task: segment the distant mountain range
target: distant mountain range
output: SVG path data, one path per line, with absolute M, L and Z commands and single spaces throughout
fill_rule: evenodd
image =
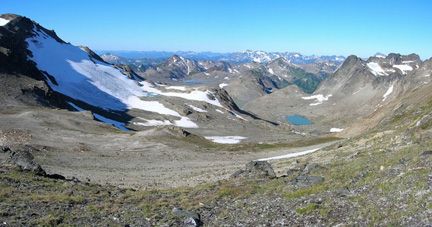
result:
M 231 63 L 248 63 L 253 62 L 264 63 L 269 62 L 278 58 L 283 57 L 293 64 L 308 64 L 320 62 L 331 62 L 340 64 L 345 60 L 345 56 L 333 55 L 325 56 L 313 55 L 309 56 L 294 52 L 271 52 L 247 50 L 242 52 L 221 53 L 207 52 L 179 51 L 174 52 L 156 51 L 108 51 L 102 50 L 97 52 L 98 54 L 110 56 L 108 55 L 134 59 L 166 59 L 174 55 L 180 56 L 194 60 L 198 60 L 225 61 Z

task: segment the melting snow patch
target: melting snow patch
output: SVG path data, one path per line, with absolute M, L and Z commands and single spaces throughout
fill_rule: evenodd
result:
M 301 156 L 315 152 L 319 150 L 321 148 L 317 148 L 315 149 L 307 150 L 305 151 L 292 153 L 284 155 L 271 157 L 268 158 L 258 159 L 258 161 L 265 161 L 274 160 L 290 158 Z
M 187 105 L 192 108 L 194 110 L 198 112 L 208 112 L 206 110 L 199 108 L 190 104 Z
M 215 98 L 214 99 L 213 93 L 207 90 L 207 91 L 194 90 L 188 93 L 170 92 L 163 92 L 156 88 L 151 84 L 149 82 L 143 81 L 139 83 L 142 85 L 142 89 L 147 92 L 149 93 L 153 93 L 158 94 L 164 96 L 177 97 L 186 99 L 190 100 L 207 102 L 208 103 L 217 106 L 222 107 L 222 106 L 219 101 Z M 212 99 L 209 97 L 213 97 Z
M 373 62 L 369 62 L 368 64 L 367 62 L 367 67 L 370 69 L 371 73 L 375 75 L 376 76 L 386 76 L 388 75 L 382 68 L 378 63 Z
M 345 129 L 337 128 L 331 128 L 330 131 L 332 133 L 336 133 L 341 132 Z
M 169 86 L 167 87 L 166 88 L 166 89 L 177 90 L 186 91 L 186 88 L 183 86 Z
M 147 122 L 133 122 L 133 124 L 143 126 L 164 126 L 175 125 L 179 127 L 188 128 L 198 128 L 198 125 L 196 124 L 188 118 L 186 117 L 181 117 L 181 119 L 179 120 L 174 121 L 174 125 L 171 121 L 167 120 L 148 120 L 140 117 L 138 118 Z
M 133 122 L 133 124 L 143 126 L 161 126 L 172 125 L 172 123 L 168 120 L 148 120 L 143 118 L 139 118 L 146 121 L 147 122 Z
M 224 80 L 229 80 L 229 77 L 224 77 Z
M 181 119 L 179 120 L 174 121 L 176 126 L 186 128 L 198 128 L 198 125 L 196 124 L 188 118 L 186 117 L 181 117 Z
M 209 98 L 210 92 L 194 91 L 190 93 L 172 93 L 174 92 L 163 93 L 146 82 L 141 86 L 135 81 L 130 79 L 111 65 L 101 62 L 89 57 L 88 53 L 73 45 L 60 43 L 42 31 L 33 29 L 34 36 L 27 39 L 28 48 L 32 53 L 30 60 L 34 61 L 39 69 L 47 73 L 47 81 L 49 86 L 54 90 L 65 95 L 98 107 L 110 110 L 118 110 L 122 111 L 134 108 L 156 113 L 178 117 L 181 119 L 174 123 L 181 127 L 197 127 L 197 125 L 185 117 L 183 117 L 177 112 L 166 107 L 157 101 L 145 101 L 140 99 L 140 97 L 158 94 L 169 96 L 175 96 L 198 101 L 204 101 L 214 105 L 221 106 L 218 100 Z M 114 125 L 121 129 L 126 129 L 123 123 L 112 120 L 99 115 L 95 114 L 95 118 L 108 124 Z M 55 80 L 50 80 L 50 75 Z
M 220 85 L 219 83 L 219 88 L 223 88 L 229 85 L 226 83 L 221 83 Z
M 272 68 L 269 68 L 268 71 L 270 74 L 274 74 L 274 70 L 273 72 Z
M 129 131 L 125 126 L 125 124 L 121 122 L 120 122 L 107 118 L 95 113 L 93 113 L 93 116 L 98 120 L 105 123 L 113 126 L 123 131 Z
M 0 26 L 3 26 L 10 22 L 11 21 L 3 18 L 0 18 Z
M 360 92 L 363 88 L 361 88 L 358 90 L 351 94 L 354 95 Z
M 240 143 L 240 141 L 247 138 L 248 137 L 236 136 L 209 136 L 204 138 L 210 140 L 215 143 L 226 144 L 235 144 Z
M 222 110 L 218 109 L 216 109 L 216 111 L 222 114 L 224 114 L 224 112 Z
M 75 110 L 80 112 L 85 111 L 85 110 L 79 107 L 71 102 L 66 102 L 71 106 L 75 109 Z
M 307 100 L 311 100 L 315 99 L 315 102 L 310 104 L 310 106 L 314 106 L 322 104 L 323 102 L 328 100 L 332 95 L 333 94 L 326 95 L 328 96 L 324 96 L 321 94 L 317 94 L 319 95 L 315 95 L 307 97 L 302 97 L 302 99 Z
M 393 87 L 395 86 L 391 85 L 388 89 L 383 96 L 383 100 L 381 101 L 385 101 L 389 95 L 393 92 Z
M 411 66 L 407 65 L 393 65 L 393 67 L 398 69 L 402 71 L 403 74 L 405 74 L 409 71 L 412 71 L 413 69 Z

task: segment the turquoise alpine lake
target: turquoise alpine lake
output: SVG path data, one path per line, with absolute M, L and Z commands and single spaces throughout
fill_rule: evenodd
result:
M 288 122 L 294 125 L 309 125 L 313 123 L 308 119 L 305 117 L 298 115 L 294 114 L 296 115 L 288 115 L 286 118 Z

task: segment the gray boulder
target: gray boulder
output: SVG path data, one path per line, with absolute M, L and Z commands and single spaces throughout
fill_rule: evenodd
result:
M 271 165 L 271 164 L 266 161 L 252 161 L 246 164 L 246 168 L 244 170 L 240 170 L 236 172 L 231 176 L 234 178 L 240 177 L 251 178 L 261 178 L 259 179 L 266 178 L 271 179 L 276 178 L 276 175 Z
M 186 226 L 202 226 L 203 223 L 202 222 L 199 214 L 194 212 L 188 211 L 181 208 L 174 207 L 172 211 L 173 214 L 178 217 L 183 219 L 183 225 Z
M 35 174 L 44 176 L 47 174 L 46 173 L 42 168 L 34 159 L 33 155 L 26 149 L 21 149 L 23 150 L 11 151 L 10 157 L 10 161 L 19 168 L 24 171 L 30 171 L 35 173 Z
M 301 175 L 297 177 L 291 182 L 294 186 L 305 187 L 313 185 L 318 184 L 324 181 L 324 177 L 320 176 L 319 176 Z

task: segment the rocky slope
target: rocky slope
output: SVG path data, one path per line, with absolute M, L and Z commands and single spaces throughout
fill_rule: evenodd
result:
M 313 123 L 313 130 L 319 129 L 327 132 L 332 128 L 345 129 L 355 122 L 361 122 L 373 115 L 383 115 L 391 110 L 389 104 L 394 103 L 404 104 L 397 102 L 404 96 L 408 95 L 415 89 L 429 86 L 431 69 L 428 61 L 421 61 L 417 55 L 404 56 L 396 54 L 390 54 L 384 58 L 371 57 L 367 60 L 363 60 L 355 56 L 350 56 L 336 72 L 321 83 L 316 91 L 311 94 L 307 94 L 298 89 L 286 88 L 269 95 L 254 100 L 246 104 L 245 108 L 269 119 L 277 121 L 284 121 L 287 115 L 299 114 L 309 118 Z M 271 109 L 273 111 L 265 111 Z
M 65 42 L 53 33 L 27 18 L 14 15 L 2 15 L 9 22 L 2 27 L 0 45 L 3 51 L 1 56 L 3 61 L 12 64 L 1 64 L 2 70 L 2 84 L 5 88 L 1 97 L 7 103 L 14 103 L 21 100 L 26 103 L 35 103 L 69 109 L 75 111 L 91 111 L 94 118 L 123 130 L 142 130 L 148 127 L 163 126 L 175 126 L 192 129 L 207 136 L 214 134 L 225 133 L 229 134 L 242 133 L 239 129 L 250 127 L 260 132 L 259 128 L 275 127 L 275 125 L 239 109 L 226 92 L 220 88 L 205 85 L 192 87 L 187 85 L 175 86 L 151 82 L 151 76 L 146 80 L 126 65 L 112 65 L 108 63 L 88 48 L 75 46 Z M 166 74 L 169 79 L 179 79 L 204 70 L 210 71 L 228 71 L 232 70 L 229 64 L 209 62 L 199 62 L 175 56 L 156 68 L 162 75 Z M 212 133 L 207 132 L 209 128 L 216 129 Z

